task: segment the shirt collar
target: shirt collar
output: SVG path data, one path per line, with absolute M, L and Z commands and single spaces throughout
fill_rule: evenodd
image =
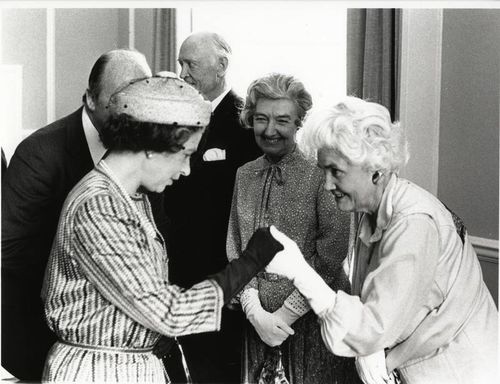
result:
M 288 153 L 281 158 L 278 162 L 274 163 L 269 160 L 267 156 L 268 155 L 263 155 L 263 168 L 272 167 L 270 166 L 284 167 L 293 162 L 297 157 L 301 157 L 302 155 L 301 151 L 298 148 L 297 144 L 296 143 L 293 149 L 293 150 Z
M 214 112 L 217 107 L 225 96 L 228 94 L 231 89 L 231 87 L 230 86 L 226 86 L 226 87 L 222 93 L 216 98 L 212 101 L 211 102 L 212 108 L 212 112 Z
M 392 199 L 397 179 L 397 175 L 392 174 L 390 179 L 383 193 L 377 214 L 376 227 L 372 234 L 371 226 L 369 222 L 369 218 L 367 214 L 364 214 L 361 220 L 359 235 L 360 240 L 367 246 L 371 243 L 379 241 L 382 237 L 383 231 L 386 230 L 392 217 L 393 209 Z
M 106 152 L 106 149 L 99 138 L 99 134 L 89 117 L 85 107 L 82 110 L 82 123 L 86 139 L 89 149 L 94 165 L 98 163 L 102 158 Z
M 261 156 L 258 164 L 258 168 L 255 172 L 257 174 L 262 173 L 260 174 L 264 175 L 266 171 L 273 170 L 273 168 L 277 175 L 276 179 L 280 185 L 284 184 L 286 181 L 286 177 L 288 169 L 294 168 L 294 164 L 299 158 L 303 158 L 304 156 L 296 144 L 294 148 L 290 153 L 283 156 L 278 162 L 274 163 L 269 160 L 266 155 Z

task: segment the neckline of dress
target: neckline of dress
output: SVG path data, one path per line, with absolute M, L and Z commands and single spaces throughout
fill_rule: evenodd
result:
M 281 167 L 289 163 L 295 159 L 296 157 L 301 156 L 301 152 L 297 145 L 298 144 L 296 144 L 293 150 L 283 156 L 280 160 L 276 162 L 272 162 L 267 156 L 265 153 L 262 157 L 262 158 L 264 162 L 264 165 L 267 169 L 267 167 L 274 166 Z
M 101 166 L 108 176 L 113 182 L 115 184 L 129 206 L 138 217 L 141 224 L 144 229 L 154 238 L 156 235 L 156 230 L 149 220 L 138 208 L 132 199 L 139 199 L 143 202 L 143 194 L 136 193 L 132 196 L 128 194 L 124 187 L 122 185 L 118 178 L 109 166 L 104 159 L 99 162 Z

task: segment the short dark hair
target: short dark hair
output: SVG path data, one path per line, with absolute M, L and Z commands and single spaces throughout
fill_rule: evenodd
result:
M 91 70 L 88 81 L 88 91 L 93 100 L 97 100 L 99 95 L 102 90 L 102 79 L 106 65 L 110 61 L 111 57 L 111 52 L 103 53 L 94 64 Z M 84 92 L 82 99 L 83 103 L 86 103 L 86 95 Z
M 155 152 L 167 152 L 176 153 L 183 149 L 183 144 L 196 132 L 204 128 L 201 126 L 190 126 L 168 125 L 156 123 L 138 121 L 126 114 L 121 114 L 117 116 L 111 116 L 100 133 L 100 137 L 104 146 L 109 150 L 138 152 L 148 150 Z
M 102 90 L 103 86 L 103 78 L 106 66 L 111 60 L 116 53 L 120 51 L 124 51 L 135 52 L 143 56 L 145 56 L 135 49 L 131 48 L 119 48 L 107 52 L 101 55 L 94 64 L 91 70 L 88 81 L 88 85 L 87 89 L 89 93 L 93 100 L 97 100 Z M 86 104 L 86 93 L 84 93 L 82 97 L 83 104 Z

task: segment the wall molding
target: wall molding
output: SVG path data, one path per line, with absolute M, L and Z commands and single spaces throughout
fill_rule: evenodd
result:
M 499 258 L 499 241 L 497 240 L 489 239 L 480 237 L 468 236 L 477 254 L 480 261 L 498 264 Z

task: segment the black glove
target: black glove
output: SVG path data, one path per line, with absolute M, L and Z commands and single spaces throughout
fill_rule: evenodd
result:
M 272 236 L 268 227 L 256 230 L 250 239 L 246 248 L 243 252 L 241 257 L 230 262 L 223 270 L 216 274 L 207 277 L 216 281 L 222 288 L 224 295 L 224 304 L 229 303 L 232 298 L 261 270 L 271 261 L 277 252 L 283 250 L 283 246 Z

